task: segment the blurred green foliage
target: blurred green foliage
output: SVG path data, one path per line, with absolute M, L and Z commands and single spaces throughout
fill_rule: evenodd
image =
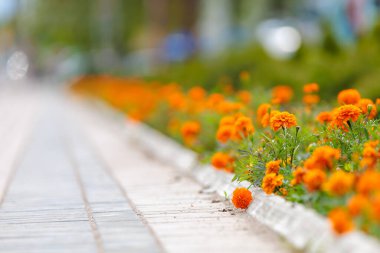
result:
M 359 89 L 363 96 L 374 99 L 380 97 L 380 26 L 377 26 L 372 33 L 362 37 L 358 40 L 357 44 L 350 47 L 344 47 L 337 44 L 330 32 L 326 29 L 324 41 L 319 45 L 304 45 L 291 60 L 279 60 L 271 58 L 258 44 L 245 48 L 233 49 L 229 52 L 211 59 L 203 59 L 199 56 L 184 63 L 175 63 L 160 71 L 154 78 L 167 82 L 175 81 L 186 87 L 201 85 L 211 90 L 221 82 L 229 82 L 237 88 L 245 88 L 239 80 L 239 73 L 244 70 L 250 72 L 253 85 L 271 87 L 281 84 L 291 85 L 299 95 L 302 91 L 302 86 L 307 83 L 316 82 L 321 86 L 321 96 L 326 99 L 334 97 L 342 89 L 352 87 Z
M 67 0 L 63 1 L 59 0 L 50 0 L 48 1 L 36 1 L 35 12 L 36 17 L 29 26 L 28 31 L 39 49 L 43 49 L 47 47 L 72 47 L 83 51 L 87 51 L 107 46 L 112 46 L 119 54 L 124 54 L 129 48 L 129 41 L 141 24 L 143 20 L 143 2 L 138 0 L 131 0 L 127 1 L 117 0 L 99 0 L 95 1 L 91 0 Z

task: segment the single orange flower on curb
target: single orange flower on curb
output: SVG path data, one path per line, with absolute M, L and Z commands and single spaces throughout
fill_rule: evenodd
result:
M 233 193 L 232 202 L 233 204 L 236 208 L 247 209 L 253 199 L 252 194 L 249 190 L 243 187 L 239 188 L 236 188 Z

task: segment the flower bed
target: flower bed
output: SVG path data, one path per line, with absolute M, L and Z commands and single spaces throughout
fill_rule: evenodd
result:
M 360 98 L 360 94 L 354 90 L 343 91 L 338 95 L 339 106 L 332 111 L 322 113 L 320 108 L 327 109 L 329 104 L 318 105 L 318 84 L 305 85 L 303 103 L 289 103 L 292 97 L 292 90 L 286 86 L 276 87 L 272 93 L 272 100 L 266 92 L 258 90 L 234 92 L 223 86 L 223 93 L 215 93 L 208 95 L 201 87 L 196 87 L 185 93 L 176 85 L 147 84 L 138 80 L 125 80 L 106 77 L 93 77 L 79 80 L 73 87 L 76 91 L 101 97 L 117 108 L 125 110 L 132 119 L 146 122 L 196 151 L 203 162 L 211 162 L 217 170 L 204 166 L 191 171 L 200 182 L 210 186 L 221 194 L 232 198 L 235 205 L 244 208 L 251 204 L 247 211 L 283 235 L 295 245 L 302 248 L 321 249 L 326 252 L 376 252 L 377 243 L 356 231 L 360 229 L 374 236 L 379 236 L 379 190 L 380 186 L 379 171 L 379 142 L 380 136 L 376 104 L 369 100 Z M 139 124 L 135 127 L 133 135 L 146 150 L 160 159 L 173 163 L 188 172 L 197 162 L 195 153 L 183 149 L 177 144 Z M 304 206 L 310 207 L 330 219 L 334 233 L 329 229 L 330 225 L 322 216 Z M 248 197 L 246 190 L 240 189 L 233 193 L 241 185 L 253 193 L 253 201 Z M 334 239 L 335 235 L 349 232 L 357 228 L 352 232 L 339 239 Z M 293 205 L 284 199 L 302 204 Z M 258 108 L 255 116 L 251 108 Z

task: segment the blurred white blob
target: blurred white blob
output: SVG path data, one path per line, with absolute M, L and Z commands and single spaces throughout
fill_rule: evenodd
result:
M 298 31 L 292 27 L 288 27 L 284 26 L 286 27 L 282 27 L 275 29 L 270 34 L 271 38 L 272 46 L 276 48 L 277 51 L 285 53 L 293 53 L 297 51 L 300 48 L 301 44 L 301 37 Z
M 14 80 L 19 80 L 23 78 L 24 78 L 27 73 L 29 66 L 28 58 L 26 54 L 24 52 L 20 51 L 16 51 L 10 56 L 6 64 L 6 72 L 9 79 Z
M 291 57 L 298 51 L 301 46 L 302 40 L 300 32 L 298 30 L 291 26 L 280 24 L 278 22 L 270 21 L 271 22 L 266 22 L 259 27 L 258 32 L 258 36 L 261 43 L 264 48 L 272 57 L 280 59 L 287 59 Z

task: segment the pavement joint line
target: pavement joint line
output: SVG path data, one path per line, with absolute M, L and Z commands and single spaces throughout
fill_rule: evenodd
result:
M 81 196 L 84 203 L 86 212 L 88 217 L 88 221 L 90 224 L 91 228 L 96 244 L 98 253 L 105 253 L 104 244 L 102 237 L 98 229 L 98 227 L 95 219 L 94 218 L 92 209 L 87 198 L 87 197 L 81 177 L 78 169 L 78 165 L 75 159 L 72 151 L 70 151 L 70 146 L 68 138 L 66 137 L 67 138 L 62 138 L 64 141 L 66 153 L 67 153 L 70 161 L 73 167 L 75 177 L 80 188 Z
M 62 141 L 58 141 L 62 133 L 62 128 L 57 128 L 56 118 L 52 118 L 52 109 L 56 107 L 50 103 L 46 103 L 45 97 L 33 97 L 36 102 L 41 98 L 43 102 L 34 110 L 26 110 L 36 121 L 32 128 L 29 119 L 24 127 L 20 127 L 18 131 L 29 138 L 19 138 L 25 145 L 20 159 L 16 159 L 19 163 L 14 171 L 12 179 L 8 186 L 0 211 L 3 218 L 1 233 L 0 252 L 96 252 L 96 243 L 91 233 L 91 228 L 86 213 L 84 204 L 80 196 L 80 188 L 77 184 L 73 169 L 63 149 Z M 69 214 L 65 213 L 65 207 L 72 204 L 82 207 Z M 37 210 L 35 212 L 20 212 L 15 215 L 2 211 L 23 210 L 24 208 Z M 52 212 L 41 212 L 37 211 L 51 206 L 58 208 L 49 208 Z M 9 158 L 9 163 L 15 161 L 14 154 L 11 161 Z M 16 148 L 12 153 L 16 154 Z M 27 221 L 36 222 L 34 224 Z
M 84 139 L 89 143 L 90 143 L 89 147 L 95 155 L 100 165 L 104 168 L 106 172 L 112 180 L 116 185 L 125 199 L 139 219 L 147 229 L 148 231 L 152 236 L 157 245 L 160 252 L 165 252 L 163 244 L 154 232 L 152 228 L 146 219 L 143 214 L 132 201 L 129 197 L 128 194 L 119 181 L 115 176 L 111 169 L 110 169 L 108 164 L 103 158 L 100 151 L 96 148 L 95 147 L 96 145 L 90 141 L 90 139 L 83 129 L 81 130 L 83 136 L 88 137 L 86 138 L 82 138 Z
M 1 208 L 8 192 L 16 173 L 22 160 L 21 158 L 24 156 L 27 150 L 28 145 L 30 145 L 32 139 L 32 135 L 33 131 L 36 126 L 36 116 L 35 116 L 29 119 L 29 128 L 30 129 L 26 130 L 26 133 L 22 133 L 23 136 L 21 136 L 22 139 L 17 149 L 16 154 L 14 157 L 8 177 L 6 181 L 4 189 L 0 199 L 0 208 Z

